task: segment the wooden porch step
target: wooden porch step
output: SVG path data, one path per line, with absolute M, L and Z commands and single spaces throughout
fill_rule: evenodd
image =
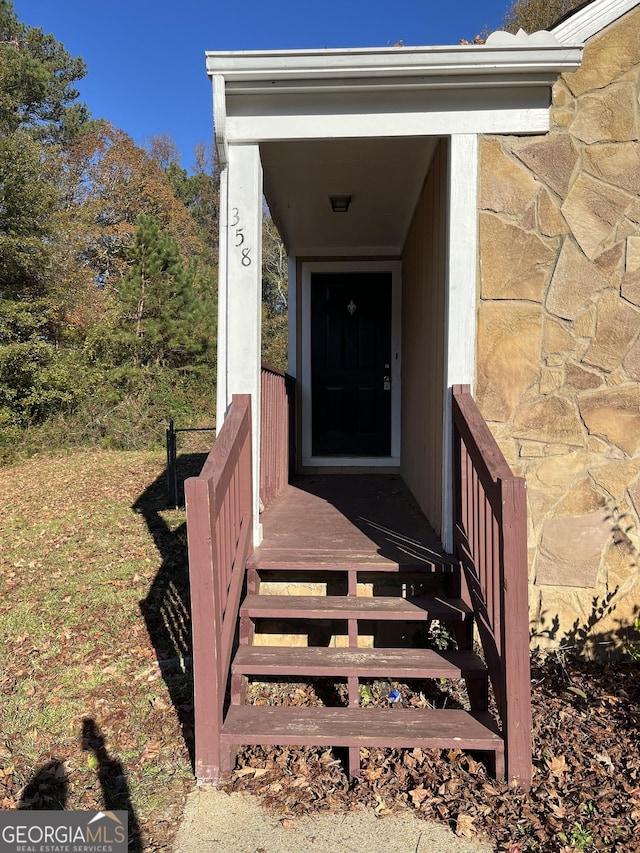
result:
M 335 620 L 427 621 L 436 620 L 448 622 L 465 620 L 472 615 L 471 609 L 460 599 L 422 597 L 410 598 L 375 596 L 309 596 L 247 595 L 240 608 L 240 616 L 249 618 Z
M 279 647 L 275 646 L 244 646 L 239 646 L 232 665 L 232 672 L 236 674 L 260 676 L 283 675 L 317 677 L 342 677 L 410 679 L 442 678 L 451 679 L 478 679 L 487 677 L 487 671 L 483 662 L 475 653 L 468 651 L 438 651 L 427 649 L 378 648 Z
M 404 709 L 249 706 L 231 706 L 222 727 L 221 742 L 234 745 L 259 745 L 408 748 L 417 747 L 432 749 L 455 748 L 495 752 L 496 770 L 500 776 L 503 772 L 504 745 L 493 718 L 488 714 L 473 714 L 460 710 L 412 710 Z
M 255 551 L 247 562 L 247 568 L 262 571 L 325 571 L 369 573 L 410 573 L 418 575 L 440 573 L 452 574 L 459 571 L 459 563 L 452 557 L 427 562 L 419 561 L 400 562 L 373 560 L 367 555 L 351 554 L 343 560 L 336 559 L 335 555 L 323 557 L 314 552 L 302 552 L 293 558 L 290 552 L 278 557 L 265 558 Z

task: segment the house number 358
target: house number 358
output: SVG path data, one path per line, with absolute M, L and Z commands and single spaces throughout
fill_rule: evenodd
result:
M 251 249 L 248 247 L 242 247 L 245 241 L 244 228 L 241 224 L 239 209 L 235 207 L 232 210 L 232 216 L 231 227 L 236 230 L 234 231 L 235 241 L 235 247 L 241 249 L 241 264 L 246 267 L 250 266 L 252 262 L 252 259 L 250 255 Z

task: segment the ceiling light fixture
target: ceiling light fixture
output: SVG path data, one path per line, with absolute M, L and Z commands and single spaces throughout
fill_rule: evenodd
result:
M 332 210 L 335 213 L 345 213 L 348 211 L 352 198 L 350 195 L 343 195 L 339 196 L 329 196 Z

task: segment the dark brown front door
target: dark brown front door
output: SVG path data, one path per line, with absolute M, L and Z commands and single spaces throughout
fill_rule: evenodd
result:
M 314 456 L 389 456 L 391 448 L 391 311 L 392 275 L 387 272 L 364 273 L 313 273 L 311 279 L 312 452 Z

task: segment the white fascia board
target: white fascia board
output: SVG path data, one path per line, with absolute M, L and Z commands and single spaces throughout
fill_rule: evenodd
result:
M 365 88 L 377 79 L 386 78 L 384 86 L 396 88 L 406 82 L 406 78 L 420 78 L 471 76 L 491 77 L 507 73 L 520 74 L 544 70 L 548 73 L 576 70 L 580 61 L 580 52 L 556 41 L 549 33 L 546 40 L 535 34 L 525 40 L 503 34 L 512 40 L 506 44 L 466 45 L 423 47 L 336 49 L 319 50 L 206 52 L 208 75 L 223 75 L 229 91 L 248 93 L 265 90 L 270 91 L 287 85 L 297 91 L 313 82 L 327 88 L 344 87 L 344 81 L 358 79 Z
M 640 0 L 595 0 L 592 3 L 580 9 L 568 18 L 555 27 L 551 31 L 558 41 L 565 45 L 583 45 L 589 39 L 617 20 L 629 11 L 640 5 Z

